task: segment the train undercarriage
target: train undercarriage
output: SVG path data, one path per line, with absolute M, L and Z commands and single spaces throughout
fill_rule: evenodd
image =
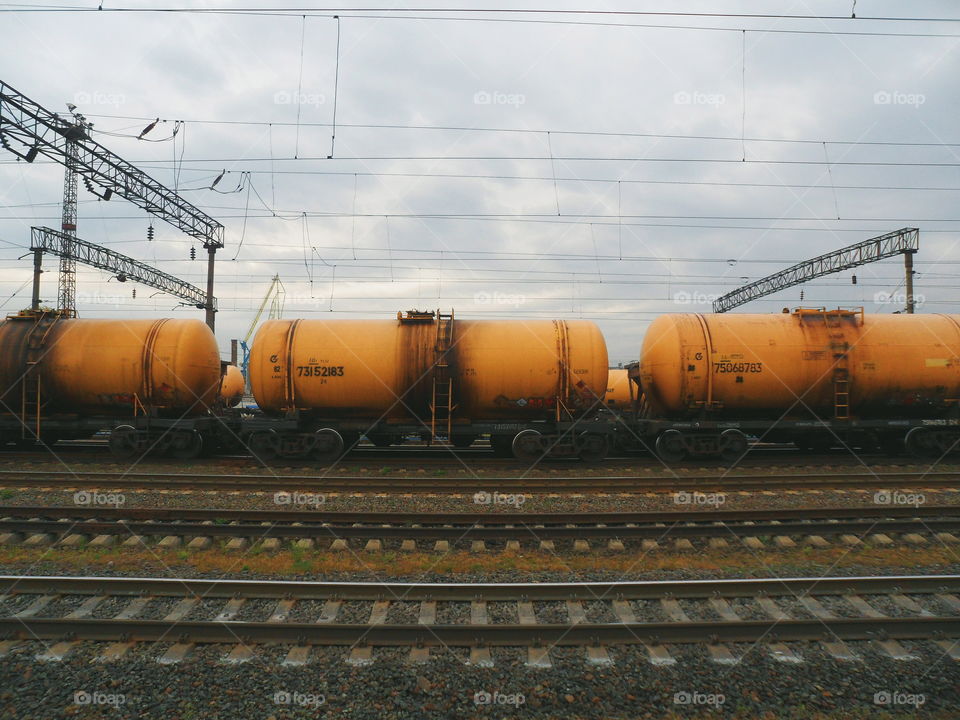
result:
M 421 445 L 458 450 L 486 448 L 486 438 L 493 456 L 528 461 L 551 457 L 601 463 L 609 454 L 650 453 L 668 464 L 709 459 L 732 463 L 745 456 L 756 443 L 791 443 L 801 451 L 816 454 L 841 449 L 862 453 L 936 460 L 960 453 L 960 418 L 823 421 L 679 421 L 636 419 L 611 414 L 569 422 L 456 423 L 448 437 L 433 437 L 427 424 L 382 422 L 377 423 L 277 417 L 229 411 L 223 415 L 177 418 L 141 416 L 134 418 L 59 416 L 44 417 L 39 434 L 12 415 L 0 416 L 0 447 L 19 448 L 54 445 L 57 441 L 87 438 L 107 434 L 110 452 L 117 458 L 132 459 L 148 455 L 178 459 L 249 452 L 262 461 L 284 458 L 330 463 L 366 440 L 377 448 L 400 446 L 413 441 Z
M 458 449 L 467 449 L 482 436 L 487 436 L 494 455 L 532 461 L 545 457 L 575 459 L 591 462 L 601 462 L 611 450 L 614 428 L 608 423 L 600 421 L 489 423 L 455 423 L 447 437 L 435 437 L 428 425 L 413 423 L 388 423 L 350 422 L 316 419 L 253 417 L 244 420 L 240 434 L 244 443 L 255 456 L 265 461 L 278 457 L 312 459 L 322 462 L 335 460 L 357 445 L 363 437 L 379 448 L 402 444 L 408 438 L 417 438 L 428 445 Z
M 717 458 L 732 463 L 744 455 L 754 442 L 791 443 L 804 452 L 819 453 L 839 448 L 866 453 L 881 453 L 893 456 L 904 455 L 919 458 L 936 459 L 960 452 L 960 419 L 909 419 L 818 421 L 798 421 L 782 420 L 774 423 L 760 420 L 738 421 L 672 421 L 646 419 L 632 420 L 620 418 L 614 440 L 614 449 L 623 452 L 649 452 L 669 464 L 697 458 Z

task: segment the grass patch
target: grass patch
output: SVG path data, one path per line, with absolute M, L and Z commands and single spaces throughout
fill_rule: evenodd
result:
M 272 574 L 298 576 L 308 573 L 327 574 L 373 572 L 382 577 L 420 576 L 425 573 L 451 575 L 491 573 L 502 571 L 525 572 L 550 572 L 574 574 L 601 571 L 615 573 L 626 579 L 641 579 L 653 573 L 695 571 L 735 577 L 767 577 L 772 573 L 802 575 L 834 574 L 848 567 L 884 569 L 890 567 L 935 569 L 956 564 L 955 551 L 947 547 L 911 548 L 857 548 L 835 547 L 812 550 L 805 549 L 749 552 L 736 550 L 723 553 L 676 553 L 664 551 L 566 555 L 562 556 L 537 551 L 477 554 L 461 551 L 444 554 L 422 552 L 406 553 L 362 553 L 362 559 L 350 552 L 334 552 L 289 547 L 277 553 L 265 553 L 255 548 L 242 553 L 230 553 L 215 549 L 193 552 L 182 550 L 161 551 L 154 546 L 144 550 L 129 548 L 89 549 L 0 547 L 0 562 L 8 573 L 32 568 L 31 572 L 76 572 L 77 568 L 108 566 L 114 571 L 141 574 L 160 573 L 173 566 L 183 571 Z

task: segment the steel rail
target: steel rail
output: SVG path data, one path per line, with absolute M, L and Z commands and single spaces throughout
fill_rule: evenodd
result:
M 694 510 L 644 511 L 502 512 L 447 512 L 345 511 L 329 510 L 321 503 L 315 510 L 148 507 L 25 505 L 0 505 L 0 518 L 48 518 L 95 519 L 117 521 L 151 520 L 155 521 L 274 522 L 299 522 L 336 524 L 355 523 L 402 525 L 541 525 L 618 525 L 646 523 L 707 523 L 832 519 L 885 518 L 960 517 L 960 505 L 890 505 L 745 509 L 719 509 L 712 506 Z
M 459 478 L 333 476 L 241 474 L 200 474 L 147 472 L 119 473 L 58 471 L 0 471 L 0 487 L 51 487 L 74 488 L 94 487 L 98 489 L 131 488 L 205 490 L 250 490 L 264 492 L 300 490 L 313 490 L 327 492 L 386 492 L 390 493 L 506 491 L 533 492 L 586 491 L 590 492 L 687 491 L 719 491 L 822 488 L 855 488 L 960 487 L 960 471 L 872 473 L 830 473 L 762 475 L 691 475 L 638 477 L 634 476 L 481 477 Z
M 274 623 L 238 621 L 189 621 L 41 618 L 0 618 L 0 635 L 22 639 L 60 639 L 106 641 L 172 641 L 198 643 L 236 643 L 315 645 L 417 646 L 567 646 L 675 643 L 785 641 L 898 639 L 922 639 L 960 636 L 960 617 L 924 617 L 844 618 L 804 620 L 718 621 L 623 623 L 440 625 L 396 624 Z
M 517 527 L 491 526 L 470 526 L 450 527 L 294 525 L 262 525 L 258 523 L 215 525 L 199 523 L 156 522 L 87 521 L 70 525 L 61 521 L 0 521 L 0 530 L 13 533 L 76 534 L 156 536 L 334 539 L 387 539 L 506 540 L 533 537 L 540 539 L 644 539 L 764 536 L 819 535 L 882 533 L 960 532 L 960 518 L 929 518 L 924 519 L 867 519 L 840 521 L 700 524 L 692 525 L 683 524 L 603 527 L 594 525 L 571 527 L 561 526 L 539 527 L 526 523 Z
M 323 600 L 474 601 L 549 600 L 656 599 L 666 597 L 694 599 L 715 597 L 738 598 L 813 595 L 817 596 L 866 595 L 899 593 L 916 595 L 960 592 L 960 575 L 934 575 L 777 578 L 549 583 L 458 583 L 348 582 L 182 578 L 151 578 L 83 576 L 34 576 L 0 575 L 0 594 L 144 596 L 221 598 Z

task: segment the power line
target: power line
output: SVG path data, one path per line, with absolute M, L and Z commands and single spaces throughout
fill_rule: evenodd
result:
M 630 16 L 670 18 L 679 17 L 734 20 L 782 20 L 856 23 L 860 25 L 869 22 L 937 23 L 956 23 L 959 18 L 871 16 L 854 17 L 834 15 L 780 15 L 764 13 L 705 13 L 637 11 L 560 10 L 425 8 L 255 8 L 217 8 L 157 7 L 151 8 L 105 7 L 83 8 L 60 6 L 27 6 L 0 8 L 0 13 L 28 13 L 51 14 L 55 13 L 186 14 L 240 16 L 353 18 L 371 20 L 469 22 L 557 25 L 732 32 L 741 32 L 745 29 L 761 33 L 780 34 L 905 37 L 959 37 L 953 33 L 932 33 L 809 29 L 688 25 L 590 21 L 575 19 L 551 19 L 557 16 Z M 411 14 L 411 13 L 460 13 L 453 16 Z M 520 14 L 545 15 L 549 17 L 516 17 Z M 485 15 L 499 14 L 505 17 L 478 16 L 479 12 Z
M 181 163 L 195 163 L 206 162 L 222 164 L 245 162 L 295 162 L 320 161 L 333 162 L 356 161 L 368 162 L 375 161 L 444 161 L 467 162 L 477 161 L 550 162 L 550 156 L 512 156 L 508 155 L 492 156 L 454 156 L 448 155 L 392 156 L 382 155 L 378 156 L 355 156 L 331 158 L 323 156 L 279 157 L 202 158 L 182 159 Z M 827 164 L 822 160 L 806 160 L 719 158 L 690 158 L 621 156 L 554 156 L 554 161 L 573 162 L 671 163 L 705 163 L 747 165 L 800 165 L 823 166 Z M 831 166 L 896 167 L 960 167 L 960 162 L 884 161 L 832 161 Z M 174 162 L 158 158 L 131 161 L 138 164 Z M 5 165 L 16 165 L 17 160 L 0 162 Z M 33 162 L 37 166 L 51 163 L 45 161 Z
M 876 227 L 830 228 L 823 225 L 794 227 L 781 227 L 700 223 L 682 223 L 624 222 L 624 227 L 653 227 L 661 229 L 732 230 L 755 231 L 767 234 L 777 232 L 815 232 L 821 234 L 828 232 L 832 234 L 845 232 L 864 234 L 878 231 Z M 393 218 L 423 221 L 428 220 L 462 222 L 491 222 L 537 224 L 582 225 L 592 224 L 616 227 L 618 223 L 558 218 L 552 215 L 545 218 L 417 215 L 387 215 Z M 56 220 L 58 216 L 8 215 L 0 216 L 0 220 L 16 221 L 20 223 L 47 220 Z M 960 228 L 923 227 L 924 234 L 957 234 Z M 298 213 L 294 218 L 272 214 L 246 216 L 254 219 L 273 219 L 287 222 L 297 220 L 302 216 Z M 106 220 L 143 220 L 142 216 L 97 216 L 91 219 Z M 308 217 L 335 219 L 351 219 L 353 214 L 330 215 L 307 213 Z M 899 218 L 892 222 L 924 222 L 915 218 Z M 227 219 L 244 218 L 243 214 L 219 215 Z M 812 221 L 823 220 L 822 218 L 809 217 L 802 219 Z M 384 214 L 377 214 L 369 217 L 384 218 Z M 867 222 L 881 221 L 870 217 Z M 840 220 L 845 222 L 854 220 L 849 218 Z M 772 218 L 778 222 L 784 218 Z M 830 222 L 837 222 L 835 218 L 830 218 Z
M 557 135 L 612 137 L 633 137 L 640 138 L 739 142 L 743 140 L 751 142 L 822 145 L 824 141 L 828 145 L 937 147 L 950 146 L 960 146 L 960 142 L 873 141 L 747 137 L 715 135 L 680 134 L 626 131 L 597 131 L 499 127 L 391 124 L 349 123 L 336 123 L 339 128 L 466 132 L 511 133 L 543 135 L 548 132 Z M 185 119 L 178 122 L 197 124 L 267 126 L 296 126 L 297 123 L 235 120 L 199 119 Z M 88 113 L 87 117 L 96 118 L 150 121 L 150 117 L 112 114 L 94 114 Z M 334 124 L 323 122 L 302 122 L 301 127 L 331 128 Z
M 427 179 L 503 180 L 522 181 L 553 182 L 552 176 L 450 173 L 380 172 L 301 170 L 231 170 L 227 174 L 265 175 L 324 176 L 337 177 L 341 176 L 382 178 L 389 177 Z M 830 190 L 832 186 L 821 184 L 811 184 L 784 182 L 771 183 L 680 180 L 631 179 L 557 176 L 558 182 L 695 186 L 812 189 Z M 837 184 L 832 187 L 838 190 L 911 191 L 938 191 L 955 192 L 960 191 L 960 186 L 900 185 L 865 185 Z M 186 168 L 187 172 L 208 172 L 212 178 L 219 171 L 213 168 Z M 180 192 L 210 190 L 208 183 L 194 188 L 180 188 Z M 143 168 L 149 170 L 167 170 L 144 163 Z M 58 205 L 58 203 L 34 203 L 34 205 Z M 299 210 L 276 211 L 295 214 Z M 21 207 L 26 205 L 5 205 L 5 207 Z M 15 163 L 0 161 L 0 165 Z M 91 200 L 80 202 L 94 203 L 98 201 Z M 209 178 L 198 178 L 194 181 L 201 181 Z M 205 205 L 214 208 L 221 206 Z
M 293 220 L 301 217 L 335 219 L 368 218 L 462 220 L 527 221 L 558 222 L 556 214 L 544 213 L 387 213 L 382 212 L 362 213 L 336 212 L 314 212 L 300 211 L 295 218 L 285 218 L 273 213 L 260 215 L 246 214 L 220 214 L 225 218 L 245 218 Z M 795 222 L 808 221 L 898 223 L 908 222 L 921 223 L 944 222 L 960 222 L 960 218 L 903 216 L 893 217 L 846 217 L 842 218 L 813 216 L 708 215 L 624 214 L 622 218 L 647 219 L 680 219 L 687 220 Z M 586 219 L 572 224 L 587 224 L 591 221 L 606 220 L 615 221 L 621 216 L 574 212 L 562 217 Z M 51 219 L 47 217 L 7 215 L 0 218 L 12 220 Z M 142 219 L 142 216 L 119 216 L 102 215 L 98 219 Z M 616 221 L 603 224 L 616 225 Z

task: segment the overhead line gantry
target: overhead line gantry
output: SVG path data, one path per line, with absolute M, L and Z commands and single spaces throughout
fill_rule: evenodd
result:
M 105 200 L 117 194 L 201 242 L 208 255 L 207 284 L 204 303 L 207 324 L 214 329 L 216 306 L 213 294 L 215 251 L 224 246 L 224 229 L 223 225 L 162 184 L 89 137 L 88 127 L 74 118 L 67 120 L 41 106 L 0 80 L 0 145 L 21 159 L 32 163 L 39 153 L 64 165 L 69 176 L 71 169 L 103 190 L 98 196 Z M 75 230 L 75 217 L 71 227 L 65 211 L 63 232 L 71 236 Z M 60 288 L 60 300 L 69 299 L 69 289 Z M 74 257 L 68 240 L 66 247 L 68 263 Z M 72 276 L 61 277 L 61 283 L 72 280 Z M 14 148 L 9 139 L 13 139 L 21 145 Z
M 722 313 L 756 299 L 819 277 L 898 255 L 904 255 L 905 271 L 906 312 L 912 314 L 914 310 L 913 281 L 913 255 L 917 252 L 919 244 L 919 230 L 915 228 L 905 228 L 851 245 L 800 263 L 729 292 L 713 302 L 713 312 Z

